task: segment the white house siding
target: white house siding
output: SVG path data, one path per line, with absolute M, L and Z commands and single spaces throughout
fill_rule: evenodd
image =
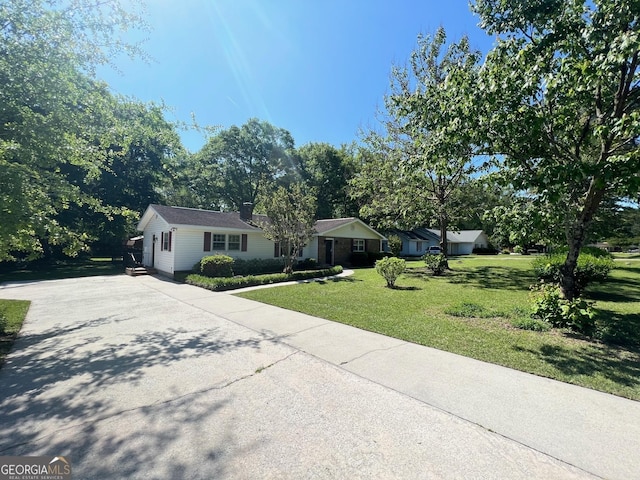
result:
M 172 233 L 172 240 L 171 251 L 163 251 L 161 247 L 161 233 L 171 231 L 170 225 L 159 216 L 155 214 L 145 227 L 143 234 L 143 264 L 147 266 L 152 266 L 158 270 L 166 273 L 173 274 L 173 264 L 175 248 L 175 232 Z M 155 254 L 152 253 L 154 248 L 153 241 L 154 235 L 156 239 L 155 248 Z
M 260 258 L 264 259 L 273 258 L 274 252 L 274 246 L 273 242 L 267 239 L 259 232 L 249 232 L 237 230 L 208 227 L 184 227 L 178 226 L 177 230 L 174 234 L 178 238 L 179 248 L 176 252 L 175 265 L 175 271 L 184 271 L 191 270 L 194 265 L 203 257 L 217 254 L 223 254 L 236 258 L 249 259 Z M 245 252 L 238 250 L 231 251 L 225 250 L 218 250 L 204 251 L 204 232 L 210 232 L 213 234 L 238 235 L 247 234 L 247 251 Z

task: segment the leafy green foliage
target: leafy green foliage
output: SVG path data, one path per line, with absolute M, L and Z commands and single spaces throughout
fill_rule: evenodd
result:
M 563 319 L 561 305 L 561 293 L 559 287 L 555 284 L 538 284 L 531 287 L 531 316 L 546 322 L 554 326 L 559 326 L 563 325 Z
M 348 182 L 355 174 L 357 167 L 350 149 L 343 146 L 340 150 L 327 143 L 309 143 L 297 149 L 297 159 L 299 163 L 300 172 L 305 183 L 311 189 L 316 192 L 317 200 L 317 209 L 315 215 L 317 219 L 339 218 L 357 215 L 358 209 L 349 196 Z
M 379 226 L 411 228 L 429 223 L 434 217 L 441 231 L 443 251 L 446 255 L 446 234 L 449 223 L 463 213 L 453 200 L 461 185 L 476 168 L 471 161 L 474 153 L 476 121 L 474 117 L 474 102 L 480 53 L 472 50 L 466 37 L 446 47 L 446 32 L 441 28 L 431 37 L 420 37 L 407 67 L 394 67 L 391 76 L 391 92 L 385 99 L 384 134 L 370 132 L 367 138 L 368 149 L 362 153 L 362 169 L 352 182 L 354 196 L 362 205 L 360 213 Z
M 299 251 L 312 237 L 315 232 L 315 222 L 316 200 L 312 193 L 306 192 L 303 185 L 296 183 L 289 188 L 279 187 L 273 192 L 265 195 L 263 202 L 268 219 L 258 223 L 266 238 L 279 243 L 284 261 L 284 273 L 292 273 L 293 266 Z
M 569 328 L 573 330 L 590 336 L 594 333 L 596 328 L 595 315 L 593 308 L 593 304 L 579 297 L 568 300 L 563 298 L 559 287 L 555 284 L 540 284 L 532 286 L 531 303 L 532 307 L 531 314 L 534 319 L 538 319 L 548 323 L 552 326 L 558 328 Z
M 392 234 L 387 236 L 388 242 L 388 246 L 390 251 L 393 256 L 399 256 L 402 249 L 402 239 L 398 235 Z
M 0 261 L 18 258 L 32 259 L 49 255 L 74 256 L 88 249 L 90 244 L 98 240 L 107 245 L 121 244 L 123 235 L 132 229 L 141 204 L 154 198 L 162 160 L 179 148 L 179 140 L 172 127 L 163 121 L 161 109 L 116 97 L 92 76 L 96 66 L 110 63 L 114 56 L 124 52 L 141 57 L 140 49 L 123 41 L 123 33 L 143 26 L 138 6 L 114 0 L 95 2 L 88 0 L 67 1 L 61 0 L 8 0 L 0 4 L 0 103 L 0 249 Z
M 430 254 L 425 254 L 422 258 L 424 261 L 427 269 L 435 276 L 439 276 L 443 274 L 448 267 L 447 257 L 443 254 L 436 254 L 438 255 Z
M 319 270 L 294 272 L 290 274 L 283 273 L 260 275 L 252 275 L 227 278 L 223 277 L 213 278 L 202 275 L 194 274 L 188 275 L 184 281 L 189 284 L 216 291 L 230 290 L 252 286 L 265 285 L 289 281 L 296 281 L 336 275 L 340 274 L 343 270 L 341 266 L 336 266 L 328 269 Z
M 234 259 L 226 255 L 213 255 L 204 257 L 200 261 L 200 270 L 203 275 L 207 277 L 232 277 L 234 273 L 232 268 L 234 263 Z
M 394 257 L 388 257 L 376 261 L 375 266 L 376 272 L 384 278 L 389 288 L 394 288 L 397 278 L 405 271 L 406 265 L 405 260 Z
M 266 259 L 250 259 L 248 260 L 237 258 L 234 259 L 232 268 L 235 275 L 240 275 L 244 276 L 249 275 L 255 275 L 273 273 L 282 272 L 284 266 L 284 262 L 282 258 Z
M 473 8 L 481 16 L 481 26 L 498 37 L 497 45 L 489 55 L 480 76 L 478 89 L 483 107 L 479 119 L 489 153 L 501 156 L 501 172 L 517 191 L 525 191 L 551 223 L 550 233 L 563 236 L 569 249 L 562 269 L 560 283 L 564 294 L 569 300 L 577 296 L 574 274 L 580 249 L 584 245 L 600 207 L 615 198 L 635 198 L 640 188 L 640 158 L 637 147 L 637 139 L 640 132 L 639 96 L 640 4 L 626 0 L 523 2 L 516 0 L 477 0 Z M 549 226 L 537 223 L 538 232 Z
M 189 172 L 192 187 L 203 208 L 221 207 L 238 211 L 245 202 L 256 203 L 264 185 L 280 182 L 287 185 L 293 172 L 292 165 L 294 142 L 290 133 L 267 122 L 253 118 L 240 127 L 233 126 L 214 135 L 201 150 L 190 159 Z
M 587 249 L 583 249 L 578 259 L 574 274 L 575 282 L 575 292 L 579 296 L 589 284 L 595 282 L 602 282 L 606 280 L 611 270 L 614 266 L 614 262 L 610 256 L 606 251 L 599 249 L 591 250 Z M 532 266 L 536 275 L 538 280 L 550 283 L 559 283 L 562 277 L 562 269 L 566 258 L 566 254 L 559 250 L 558 252 L 534 258 L 532 262 Z

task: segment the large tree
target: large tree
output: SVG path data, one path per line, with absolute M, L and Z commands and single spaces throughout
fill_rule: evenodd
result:
M 135 232 L 135 223 L 150 203 L 158 203 L 164 200 L 163 194 L 169 181 L 166 171 L 173 161 L 185 155 L 179 137 L 173 125 L 165 120 L 163 107 L 156 105 L 143 103 L 114 96 L 105 95 L 102 100 L 110 105 L 96 123 L 109 130 L 109 143 L 102 146 L 107 152 L 98 174 L 87 177 L 82 169 L 72 165 L 64 165 L 60 167 L 67 179 L 78 186 L 83 195 L 98 199 L 103 207 L 96 211 L 86 208 L 82 205 L 72 205 L 57 215 L 60 225 L 75 227 L 90 234 L 92 253 L 114 255 L 120 254 L 123 239 Z
M 250 202 L 255 204 L 263 186 L 275 182 L 287 184 L 295 174 L 294 161 L 294 140 L 287 130 L 276 127 L 267 122 L 251 118 L 247 123 L 240 127 L 234 126 L 220 132 L 211 138 L 203 148 L 193 157 L 191 170 L 196 177 L 192 186 L 198 197 L 202 199 L 205 208 L 218 207 L 239 210 L 243 203 Z
M 352 216 L 358 212 L 349 196 L 349 181 L 355 174 L 355 163 L 352 153 L 345 145 L 340 149 L 326 143 L 309 143 L 297 149 L 299 166 L 304 181 L 317 192 L 317 208 L 316 217 L 322 219 Z
M 640 153 L 637 147 L 640 133 L 640 86 L 638 73 L 640 45 L 640 2 L 625 0 L 548 0 L 533 2 L 514 0 L 477 0 L 474 7 L 487 31 L 498 36 L 497 45 L 487 58 L 478 92 L 486 102 L 486 109 L 481 119 L 489 150 L 503 160 L 502 167 L 516 188 L 537 199 L 542 208 L 552 210 L 561 221 L 555 226 L 563 230 L 568 252 L 562 271 L 561 288 L 568 300 L 574 298 L 576 290 L 574 274 L 580 249 L 584 244 L 593 220 L 603 202 L 618 197 L 636 198 L 640 184 Z
M 108 147 L 112 142 L 110 131 L 99 119 L 109 117 L 110 93 L 90 76 L 96 66 L 107 62 L 124 48 L 119 33 L 140 24 L 140 17 L 126 12 L 116 0 L 98 2 L 87 0 L 64 1 L 11 0 L 0 3 L 0 130 L 0 256 L 0 262 L 18 254 L 32 258 L 41 255 L 46 245 L 56 245 L 71 255 L 86 247 L 89 236 L 81 227 L 61 224 L 59 215 L 73 205 L 110 214 L 110 209 L 97 198 L 83 191 L 82 182 L 99 176 L 107 157 L 112 153 Z M 67 175 L 71 169 L 74 173 L 73 179 Z
M 446 33 L 441 27 L 433 36 L 419 36 L 417 48 L 412 54 L 408 66 L 392 68 L 391 91 L 386 97 L 383 121 L 384 133 L 371 132 L 367 138 L 369 146 L 375 153 L 364 158 L 369 159 L 354 182 L 356 195 L 369 192 L 371 202 L 363 213 L 370 214 L 377 208 L 389 212 L 389 218 L 395 221 L 410 218 L 413 223 L 424 223 L 433 218 L 440 230 L 442 253 L 447 253 L 447 231 L 455 215 L 453 198 L 468 175 L 474 171 L 474 124 L 473 117 L 475 84 L 478 70 L 479 53 L 471 49 L 466 37 L 446 47 Z

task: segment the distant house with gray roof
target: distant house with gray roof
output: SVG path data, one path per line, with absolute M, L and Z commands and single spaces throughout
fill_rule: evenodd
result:
M 417 228 L 412 230 L 395 230 L 388 232 L 388 235 L 394 234 L 401 238 L 402 244 L 401 256 L 421 256 L 425 254 L 431 246 L 439 246 L 440 242 L 440 231 L 435 229 Z M 447 250 L 449 255 L 464 255 L 471 254 L 475 248 L 488 248 L 489 244 L 489 240 L 486 234 L 481 230 L 463 230 L 459 231 L 447 231 Z
M 281 256 L 280 246 L 265 237 L 259 225 L 269 219 L 265 216 L 253 214 L 251 204 L 245 204 L 240 212 L 225 212 L 152 204 L 147 208 L 137 226 L 138 230 L 143 232 L 143 264 L 171 276 L 176 272 L 190 270 L 202 257 L 218 253 L 241 259 L 276 258 Z M 319 264 L 332 265 L 350 265 L 352 253 L 380 252 L 385 237 L 357 218 L 347 218 L 318 220 L 315 225 L 315 234 L 310 242 L 298 254 L 299 259 L 314 258 Z

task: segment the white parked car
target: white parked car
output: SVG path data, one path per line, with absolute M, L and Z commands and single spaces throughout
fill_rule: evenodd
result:
M 439 246 L 430 246 L 427 251 L 428 254 L 433 255 L 437 255 L 441 253 L 441 250 Z

